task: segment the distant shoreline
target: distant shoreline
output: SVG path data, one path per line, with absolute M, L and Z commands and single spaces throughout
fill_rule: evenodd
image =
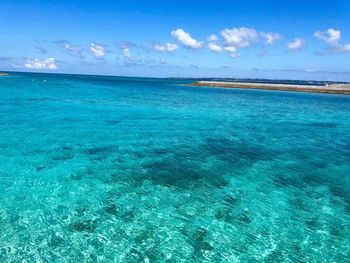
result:
M 235 82 L 213 81 L 197 81 L 189 85 L 194 86 L 212 87 L 225 88 L 235 88 L 252 89 L 271 90 L 288 91 L 307 92 L 316 93 L 337 94 L 341 94 L 350 95 L 350 84 L 334 84 L 317 86 L 315 85 L 306 85 L 282 84 L 259 83 L 239 82 Z
M 9 74 L 4 72 L 0 72 L 0 76 L 9 76 Z

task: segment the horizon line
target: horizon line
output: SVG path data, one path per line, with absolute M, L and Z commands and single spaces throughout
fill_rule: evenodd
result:
M 181 79 L 208 80 L 213 79 L 226 80 L 224 79 L 231 80 L 266 80 L 289 81 L 303 81 L 307 82 L 307 81 L 327 83 L 327 82 L 338 83 L 350 83 L 350 81 L 340 80 L 326 80 L 304 79 L 298 79 L 276 78 L 262 78 L 240 77 L 242 78 L 234 77 L 170 77 L 172 76 L 164 77 L 139 76 L 127 75 L 122 75 L 100 74 L 77 73 L 52 72 L 41 71 L 19 71 L 5 70 L 0 72 L 7 73 L 15 73 L 36 74 L 59 75 L 83 76 L 88 76 L 109 77 L 132 78 L 137 78 L 160 79 Z

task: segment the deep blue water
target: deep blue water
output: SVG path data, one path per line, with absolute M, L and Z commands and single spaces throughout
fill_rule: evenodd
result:
M 236 90 L 182 86 L 187 80 L 12 73 L 10 77 L 0 77 L 0 262 L 350 262 L 350 96 L 235 89 Z

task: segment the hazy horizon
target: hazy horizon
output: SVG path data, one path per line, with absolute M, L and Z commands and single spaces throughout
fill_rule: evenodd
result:
M 0 71 L 5 73 L 12 74 L 40 74 L 61 75 L 94 76 L 105 77 L 128 78 L 139 78 L 162 79 L 184 79 L 190 80 L 188 79 L 199 80 L 213 80 L 217 79 L 226 80 L 260 80 L 283 81 L 293 81 L 316 82 L 333 82 L 346 83 L 350 83 L 350 81 L 334 80 L 327 80 L 307 79 L 289 78 L 291 79 L 285 78 L 265 78 L 243 77 L 212 77 L 208 76 L 198 77 L 182 77 L 172 76 L 156 77 L 152 76 L 132 75 L 124 75 L 102 74 L 76 73 L 56 72 L 34 71 L 12 71 L 6 70 L 4 71 Z

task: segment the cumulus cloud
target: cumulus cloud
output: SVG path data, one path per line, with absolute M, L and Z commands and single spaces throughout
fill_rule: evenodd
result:
M 324 31 L 317 31 L 313 34 L 317 39 L 321 40 L 327 43 L 329 47 L 329 51 L 332 53 L 343 52 L 349 52 L 350 50 L 350 42 L 349 44 L 345 44 L 343 45 L 339 43 L 341 39 L 341 31 L 333 29 L 334 28 L 329 28 L 328 30 Z
M 66 50 L 69 55 L 80 58 L 83 58 L 82 51 L 83 53 L 83 48 L 78 46 L 73 46 L 68 43 L 64 43 L 63 46 Z
M 350 51 L 350 44 L 345 44 L 342 49 L 344 50 L 342 51 Z
M 225 50 L 231 53 L 235 53 L 237 50 L 237 48 L 233 46 L 225 46 L 224 49 Z
M 225 29 L 220 32 L 224 40 L 223 49 L 230 53 L 230 57 L 236 58 L 241 56 L 236 52 L 240 48 L 246 48 L 255 44 L 259 42 L 262 38 L 265 39 L 265 43 L 269 45 L 275 43 L 281 39 L 281 35 L 277 33 L 265 32 L 259 32 L 253 28 L 241 27 L 239 28 Z
M 146 48 L 146 47 L 136 45 L 136 44 L 131 42 L 125 41 L 121 41 L 116 43 L 119 49 L 121 54 L 121 58 L 123 62 L 126 67 L 140 66 L 157 67 L 164 66 L 168 63 L 163 59 L 155 59 L 152 57 L 138 57 L 142 54 L 138 53 L 134 54 L 135 49 L 137 53 L 137 51 L 141 48 Z M 148 50 L 150 48 L 148 47 L 147 47 Z
M 281 35 L 277 33 L 267 32 L 260 32 L 253 28 L 243 27 L 235 28 L 228 28 L 224 29 L 220 32 L 220 36 L 224 39 L 221 42 L 216 34 L 212 34 L 207 37 L 207 48 L 212 51 L 218 53 L 228 52 L 230 56 L 235 58 L 241 56 L 236 52 L 242 48 L 246 48 L 260 42 L 261 43 L 264 39 L 265 44 L 269 45 L 281 40 Z M 200 48 L 203 46 L 203 42 L 199 42 L 198 40 L 192 38 L 190 34 L 186 32 L 182 29 L 178 29 L 171 32 L 171 35 L 179 41 L 183 46 L 191 48 Z M 161 46 L 157 49 L 166 49 Z
M 216 38 L 212 37 L 209 36 L 208 39 L 213 40 L 215 39 L 215 42 L 210 42 L 208 44 L 208 49 L 212 51 L 217 53 L 221 53 L 225 51 L 229 52 L 231 57 L 237 57 L 240 55 L 236 54 L 237 48 L 233 46 L 221 45 L 220 45 L 217 43 L 216 42 L 218 40 L 216 36 L 214 37 Z M 215 35 L 210 35 L 213 36 Z
M 130 60 L 132 56 L 131 55 L 129 48 L 124 48 L 122 51 L 123 56 L 128 59 Z
M 42 60 L 36 58 L 31 60 L 28 60 L 23 66 L 24 68 L 31 69 L 44 70 L 46 69 L 51 70 L 55 70 L 58 68 L 56 64 L 55 63 L 55 58 L 50 57 Z
M 325 41 L 328 44 L 333 47 L 337 46 L 339 41 L 340 41 L 341 36 L 341 32 L 332 28 L 327 29 L 329 30 L 323 31 L 316 31 L 314 34 L 314 36 L 318 39 Z
M 196 49 L 202 48 L 202 42 L 200 42 L 193 38 L 192 37 L 189 33 L 186 32 L 182 29 L 176 29 L 171 32 L 171 36 L 173 37 L 184 46 L 189 48 Z
M 211 34 L 213 35 L 209 35 L 207 38 L 207 41 L 210 42 L 217 42 L 218 40 L 217 36 L 215 34 Z
M 178 48 L 179 47 L 175 44 L 169 43 L 167 43 L 163 45 L 159 44 L 155 44 L 154 43 L 153 48 L 155 51 L 164 52 L 173 52 L 177 50 Z
M 230 57 L 234 58 L 239 57 L 239 54 L 236 53 L 237 50 L 236 47 L 232 46 L 222 46 L 216 43 L 212 42 L 210 43 L 208 43 L 208 48 L 212 51 L 218 53 L 222 53 L 220 52 L 227 51 L 229 54 L 230 52 Z
M 119 43 L 118 44 L 119 48 L 126 63 L 131 64 L 135 64 L 140 62 L 141 60 L 137 58 L 132 55 L 130 49 L 130 45 L 126 42 L 121 42 Z
M 104 46 L 94 43 L 91 43 L 90 46 L 90 53 L 97 58 L 102 59 L 105 55 L 105 50 Z
M 224 49 L 224 48 L 219 45 L 215 43 L 210 43 L 209 42 L 208 47 L 210 50 L 215 52 L 220 53 L 225 50 Z
M 83 54 L 84 49 L 83 47 L 70 44 L 67 40 L 58 40 L 53 42 L 54 43 L 60 46 L 65 50 L 68 55 L 78 58 L 82 58 L 84 57 Z
M 122 55 L 129 60 L 130 60 L 132 56 L 131 55 L 129 47 L 124 47 L 126 48 L 121 48 Z
M 258 41 L 259 35 L 257 31 L 255 29 L 251 28 L 242 27 L 240 28 L 225 29 L 221 31 L 221 35 L 223 36 L 225 43 L 228 46 L 232 46 L 238 48 L 242 48 L 247 47 Z
M 263 32 L 260 33 L 263 38 L 265 38 L 265 43 L 268 44 L 272 44 L 280 40 L 281 39 L 281 35 L 280 34 L 268 32 L 269 33 Z
M 287 44 L 287 49 L 291 51 L 296 51 L 301 49 L 305 46 L 305 42 L 304 40 L 299 38 L 295 38 L 294 40 L 288 43 Z

